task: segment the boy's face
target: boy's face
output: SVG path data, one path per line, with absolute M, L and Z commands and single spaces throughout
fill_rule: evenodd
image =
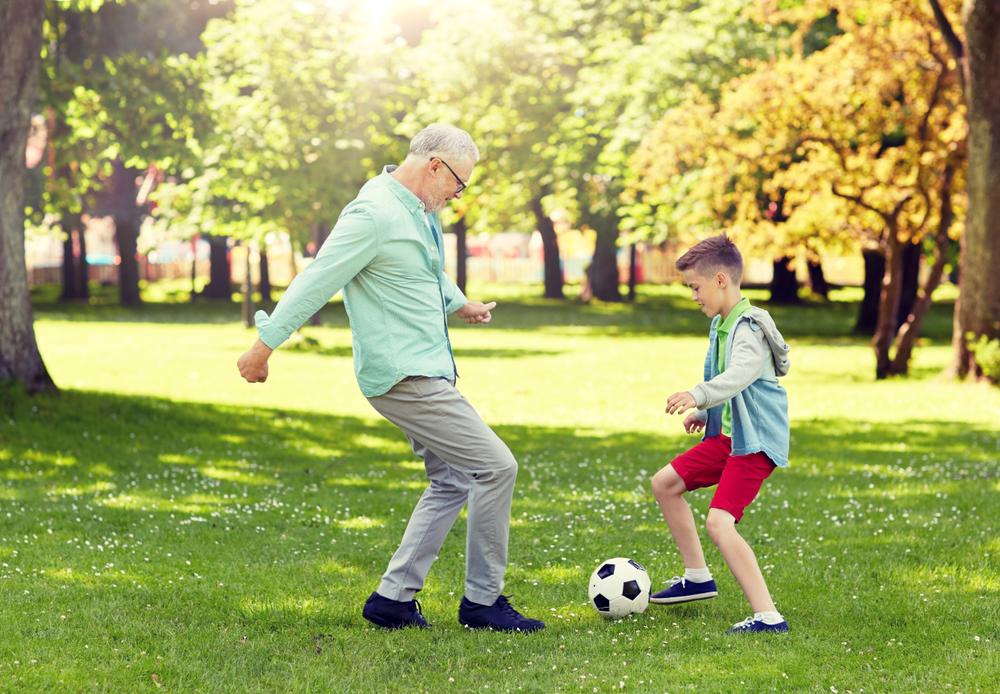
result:
M 721 270 L 716 272 L 706 271 L 701 271 L 695 268 L 682 271 L 682 275 L 685 283 L 692 291 L 692 297 L 706 316 L 712 318 L 722 313 L 725 300 L 726 288 L 729 284 L 728 274 Z

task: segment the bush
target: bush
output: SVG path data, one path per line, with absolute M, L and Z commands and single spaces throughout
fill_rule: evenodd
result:
M 1000 383 L 1000 338 L 989 339 L 986 335 L 982 335 L 977 339 L 970 341 L 970 349 L 975 355 L 976 360 L 982 369 L 985 376 L 989 378 L 994 384 Z

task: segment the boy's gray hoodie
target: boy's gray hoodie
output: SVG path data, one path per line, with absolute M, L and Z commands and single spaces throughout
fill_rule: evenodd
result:
M 723 403 L 730 401 L 733 418 L 732 455 L 742 455 L 762 451 L 778 466 L 788 466 L 788 434 L 787 395 L 777 381 L 778 377 L 786 375 L 790 370 L 789 349 L 770 315 L 762 309 L 752 307 L 742 315 L 728 336 L 725 372 L 718 373 L 718 356 L 716 352 L 717 329 L 722 317 L 714 318 L 709 333 L 710 343 L 705 365 L 705 381 L 690 390 L 700 411 L 698 415 L 706 424 L 705 437 L 714 436 L 721 432 L 721 412 Z

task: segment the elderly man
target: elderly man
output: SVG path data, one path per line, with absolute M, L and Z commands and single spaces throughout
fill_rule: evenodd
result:
M 375 409 L 405 433 L 415 453 L 423 459 L 429 484 L 415 507 L 400 545 L 363 610 L 363 617 L 382 628 L 429 627 L 414 599 L 462 507 L 469 502 L 465 593 L 458 610 L 459 622 L 467 627 L 511 631 L 534 631 L 545 627 L 541 621 L 526 618 L 514 609 L 502 592 L 507 559 L 510 511 L 517 464 L 511 452 L 455 388 L 457 373 L 448 332 L 447 314 L 454 313 L 470 324 L 489 323 L 495 303 L 470 302 L 445 274 L 440 211 L 448 201 L 461 196 L 480 154 L 469 134 L 449 125 L 434 124 L 415 135 L 403 165 L 389 166 L 362 187 L 357 197 L 347 206 L 312 264 L 296 277 L 270 316 L 260 310 L 255 317 L 260 339 L 237 361 L 241 375 L 250 383 L 266 381 L 268 356 L 341 288 L 352 329 L 355 371 L 360 388 Z

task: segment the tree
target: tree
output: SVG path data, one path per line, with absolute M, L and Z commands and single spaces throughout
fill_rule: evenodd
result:
M 12 381 L 23 386 L 29 393 L 56 389 L 45 367 L 38 349 L 33 327 L 33 317 L 24 256 L 24 205 L 25 149 L 36 90 L 43 20 L 43 0 L 19 0 L 0 4 L 0 26 L 4 26 L 4 36 L 0 44 L 0 92 L 5 96 L 0 102 L 0 240 L 0 381 Z
M 41 100 L 51 123 L 52 158 L 42 212 L 57 216 L 68 235 L 83 212 L 114 218 L 119 255 L 119 295 L 123 305 L 136 305 L 140 302 L 137 242 L 141 224 L 149 210 L 149 194 L 164 172 L 192 165 L 198 154 L 187 147 L 199 120 L 206 120 L 196 61 L 189 57 L 201 49 L 199 36 L 209 18 L 229 11 L 231 0 L 194 8 L 168 0 L 151 0 L 140 3 L 86 3 L 86 13 L 79 4 L 47 2 Z
M 930 0 L 930 5 L 960 72 L 969 125 L 968 188 L 968 213 L 961 241 L 959 285 L 960 295 L 955 307 L 953 339 L 954 361 L 952 369 L 957 376 L 983 377 L 983 369 L 970 345 L 973 340 L 996 340 L 1000 335 L 1000 279 L 997 269 L 1000 265 L 1000 3 L 996 0 L 968 0 L 964 13 L 965 41 L 957 34 L 940 2 Z
M 623 194 L 636 175 L 632 165 L 632 155 L 662 114 L 682 101 L 690 86 L 697 86 L 702 92 L 712 94 L 733 77 L 746 71 L 751 63 L 773 53 L 776 40 L 784 33 L 747 17 L 741 4 L 715 0 L 686 1 L 672 0 L 614 0 L 610 2 L 581 2 L 576 22 L 585 57 L 561 125 L 560 179 L 574 201 L 579 223 L 596 231 L 595 251 L 591 266 L 591 283 L 595 298 L 610 301 L 621 300 L 617 256 L 620 232 L 625 231 L 629 242 L 646 236 L 648 211 Z
M 710 98 L 694 95 L 686 106 L 668 113 L 641 153 L 638 166 L 648 173 L 645 190 L 678 204 L 669 213 L 673 224 L 704 229 L 722 223 L 752 252 L 779 252 L 806 243 L 868 243 L 877 247 L 886 260 L 873 345 L 878 379 L 907 372 L 909 357 L 932 292 L 941 280 L 949 238 L 958 233 L 964 180 L 961 166 L 965 153 L 965 128 L 961 113 L 958 77 L 930 12 L 905 2 L 887 3 L 847 0 L 838 3 L 806 2 L 790 11 L 775 12 L 769 21 L 792 22 L 800 28 L 796 51 L 730 84 L 717 107 Z M 932 268 L 905 323 L 897 325 L 907 250 L 927 236 L 933 239 L 935 254 Z M 827 17 L 832 3 L 840 33 L 830 38 L 825 48 L 806 54 L 801 40 L 814 19 Z

